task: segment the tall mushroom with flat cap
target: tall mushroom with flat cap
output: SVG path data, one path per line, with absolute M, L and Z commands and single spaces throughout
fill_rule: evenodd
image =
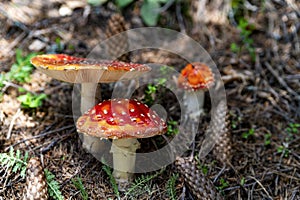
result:
M 51 77 L 63 81 L 73 83 L 81 83 L 81 113 L 83 113 L 101 101 L 100 87 L 98 87 L 98 83 L 107 83 L 116 82 L 120 80 L 129 80 L 134 79 L 146 72 L 150 71 L 151 68 L 143 64 L 129 63 L 105 60 L 95 60 L 75 57 L 63 54 L 47 54 L 45 55 L 39 55 L 32 58 L 31 63 L 39 70 Z M 91 137 L 84 135 L 83 138 L 83 146 L 93 153 L 99 150 L 100 141 L 97 142 Z
M 214 83 L 214 75 L 210 68 L 206 65 L 203 63 L 198 62 L 194 62 L 187 65 L 185 67 L 181 72 L 181 73 L 178 78 L 177 81 L 179 87 L 184 89 L 185 90 L 184 97 L 187 110 L 187 113 L 191 113 L 190 117 L 198 117 L 203 112 L 204 98 L 204 92 L 211 87 Z M 195 98 L 195 94 L 197 98 L 196 100 Z
M 165 121 L 162 119 L 152 110 L 146 105 L 136 100 L 122 99 L 114 99 L 112 100 L 106 100 L 95 106 L 78 119 L 76 126 L 78 131 L 98 138 L 113 139 L 113 144 L 111 150 L 113 154 L 113 160 L 114 170 L 113 174 L 119 184 L 119 189 L 123 189 L 124 185 L 131 179 L 132 175 L 130 172 L 133 172 L 135 167 L 136 150 L 141 146 L 137 139 L 140 138 L 146 138 L 166 133 L 167 127 Z

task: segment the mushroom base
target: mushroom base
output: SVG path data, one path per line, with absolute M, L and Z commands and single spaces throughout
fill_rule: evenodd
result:
M 132 178 L 135 167 L 136 153 L 135 153 L 138 148 L 140 148 L 140 144 L 137 139 L 131 138 L 127 139 L 117 139 L 113 140 L 112 146 L 110 151 L 113 155 L 113 164 L 114 168 L 113 175 L 116 180 L 118 184 L 119 188 L 120 191 L 124 191 L 126 186 Z

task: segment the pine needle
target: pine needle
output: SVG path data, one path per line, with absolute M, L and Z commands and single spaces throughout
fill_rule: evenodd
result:
M 80 191 L 82 199 L 84 200 L 88 200 L 88 194 L 85 189 L 84 184 L 83 186 L 82 179 L 79 177 L 75 177 L 77 178 L 73 178 L 72 181 L 72 182 L 76 188 Z
M 109 178 L 111 184 L 113 188 L 113 190 L 115 194 L 118 198 L 119 200 L 120 198 L 120 194 L 118 188 L 118 186 L 115 179 L 112 174 L 111 168 L 109 166 L 105 165 L 105 163 L 106 162 L 102 161 L 104 163 L 102 167 L 103 170 L 105 171 Z
M 146 192 L 150 193 L 151 189 L 151 184 L 149 184 L 149 182 L 163 172 L 163 170 L 160 171 L 154 174 L 150 175 L 142 175 L 134 180 L 134 181 L 128 190 L 125 194 L 127 196 L 136 197 Z
M 168 195 L 172 200 L 176 200 L 177 199 L 176 194 L 176 186 L 175 184 L 177 180 L 179 175 L 177 174 L 173 174 L 166 184 L 167 191 Z

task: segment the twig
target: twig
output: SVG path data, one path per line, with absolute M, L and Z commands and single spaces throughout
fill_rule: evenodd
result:
M 226 165 L 225 164 L 216 176 L 213 181 L 214 184 L 225 170 L 226 169 Z
M 5 86 L 2 90 L 1 92 L 4 93 L 8 87 L 13 87 L 18 89 L 22 89 L 26 91 L 27 92 L 31 93 L 35 95 L 37 95 L 37 93 L 33 92 L 28 90 L 23 87 L 11 82 L 5 81 L 2 82 L 6 85 Z
M 257 184 L 258 183 L 259 184 L 266 194 L 267 194 L 268 198 L 273 199 L 269 194 L 265 188 L 260 181 L 255 178 L 256 177 L 250 176 L 248 177 L 251 178 L 255 180 Z
M 176 14 L 178 22 L 180 28 L 180 32 L 184 33 L 185 35 L 186 31 L 186 27 L 185 29 L 183 18 L 181 12 L 181 6 L 180 2 L 177 2 L 176 5 Z
M 171 0 L 169 1 L 163 6 L 159 9 L 159 13 L 164 12 L 173 4 L 175 0 Z
M 13 53 L 10 53 L 13 48 L 19 44 L 22 39 L 25 39 L 23 38 L 27 35 L 25 34 L 27 33 L 23 32 L 11 43 L 10 44 L 10 45 L 3 50 L 2 54 L 6 56 L 12 56 L 14 55 L 14 51 Z
M 278 72 L 273 69 L 271 65 L 267 62 L 264 62 L 264 63 L 267 68 L 278 81 L 289 93 L 293 95 L 299 100 L 299 95 L 293 90 L 289 87 L 281 76 L 279 76 Z
M 21 112 L 20 108 L 19 108 L 13 117 L 10 124 L 6 139 L 8 139 L 6 140 L 10 139 L 12 130 L 15 123 L 15 121 L 19 116 Z
M 72 125 L 65 126 L 61 128 L 45 132 L 41 134 L 34 136 L 33 137 L 24 139 L 12 145 L 11 145 L 12 148 L 13 147 L 21 143 L 23 143 L 30 140 L 46 136 L 46 135 L 61 131 L 74 127 L 73 123 Z M 10 147 L 9 145 L 9 147 L 8 147 L 4 150 L 7 151 Z
M 63 135 L 58 138 L 55 138 L 54 141 L 53 141 L 47 146 L 45 148 L 41 148 L 41 150 L 40 150 L 42 154 L 45 154 L 47 152 L 58 143 L 59 143 L 67 138 L 75 132 L 77 130 L 74 128 L 69 131 L 68 132 L 68 133 Z
M 186 188 L 187 187 L 183 186 L 181 195 L 180 196 L 181 198 L 179 199 L 184 200 L 185 198 L 185 196 Z
M 289 80 L 293 79 L 297 80 L 300 79 L 300 74 L 292 74 L 290 75 L 286 75 L 284 78 L 284 79 Z
M 56 138 L 49 143 L 51 144 L 49 144 L 44 148 L 42 147 L 40 150 L 41 154 L 45 154 L 46 153 L 53 147 L 58 143 L 59 139 L 60 138 Z M 36 148 L 37 149 L 40 147 Z M 44 145 L 40 145 L 42 146 Z

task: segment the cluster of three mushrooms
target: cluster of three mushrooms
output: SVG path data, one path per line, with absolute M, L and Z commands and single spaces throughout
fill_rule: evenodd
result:
M 64 81 L 74 83 L 81 83 L 81 112 L 84 113 L 77 121 L 77 128 L 78 132 L 83 133 L 83 146 L 92 153 L 103 150 L 100 139 L 113 139 L 111 150 L 113 154 L 114 176 L 120 185 L 127 183 L 130 178 L 135 166 L 135 153 L 139 146 L 138 138 L 142 138 L 151 137 L 155 135 L 163 134 L 167 128 L 166 123 L 153 111 L 144 104 L 136 100 L 120 99 L 106 100 L 95 105 L 101 99 L 99 87 L 97 88 L 98 83 L 103 83 L 116 82 L 120 80 L 128 80 L 133 79 L 150 70 L 148 66 L 140 64 L 129 63 L 113 61 L 101 61 L 74 57 L 61 54 L 49 54 L 47 55 L 40 55 L 32 58 L 31 62 L 40 70 L 51 77 Z

